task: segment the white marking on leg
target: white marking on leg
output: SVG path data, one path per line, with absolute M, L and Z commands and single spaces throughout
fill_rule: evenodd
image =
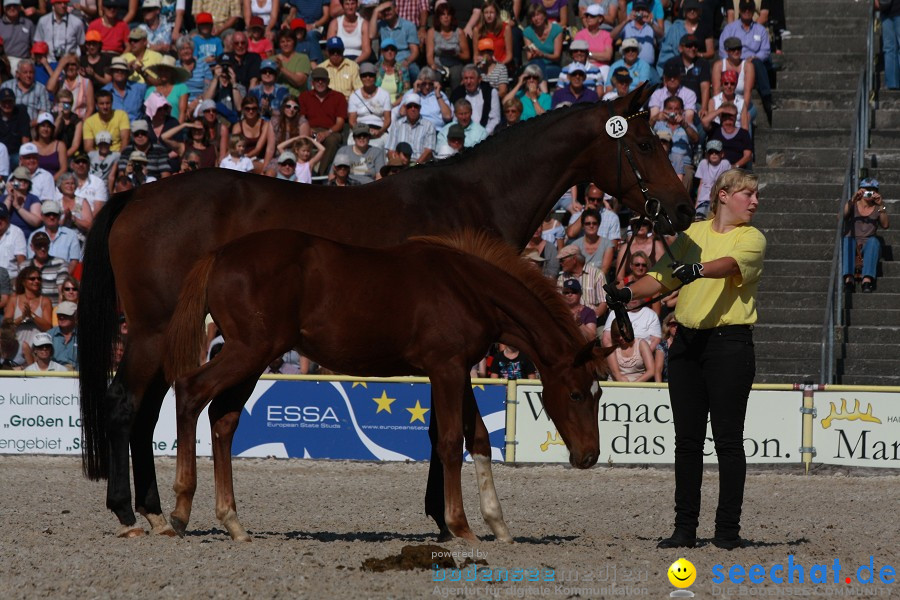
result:
M 156 515 L 151 513 L 143 514 L 152 527 L 151 533 L 155 535 L 161 535 L 172 536 L 177 535 L 163 515 Z
M 481 512 L 485 521 L 489 526 L 499 541 L 509 542 L 513 541 L 502 515 L 502 511 L 495 487 L 492 473 L 490 457 L 476 454 L 472 454 L 477 478 Z

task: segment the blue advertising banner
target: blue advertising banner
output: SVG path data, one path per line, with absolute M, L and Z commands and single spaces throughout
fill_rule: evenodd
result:
M 371 381 L 279 381 L 261 380 L 244 409 L 235 437 L 232 452 L 237 456 L 344 459 L 359 460 L 428 460 L 432 448 L 427 437 L 431 406 L 431 386 L 427 383 L 406 383 Z M 502 385 L 476 386 L 474 390 L 479 408 L 490 435 L 493 460 L 502 461 L 505 444 L 505 407 L 506 387 Z

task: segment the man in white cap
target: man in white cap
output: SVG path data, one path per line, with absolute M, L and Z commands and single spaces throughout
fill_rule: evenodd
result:
M 128 161 L 123 172 L 132 182 L 135 187 L 152 182 L 157 181 L 157 177 L 147 174 L 148 156 L 140 150 L 132 150 L 128 156 Z
M 612 82 L 612 75 L 621 67 L 626 67 L 632 79 L 629 91 L 634 91 L 641 83 L 648 82 L 653 85 L 659 81 L 659 76 L 656 70 L 648 63 L 639 58 L 640 44 L 635 38 L 626 38 L 621 45 L 622 58 L 613 63 L 610 67 L 606 83 L 606 91 L 608 92 L 614 89 Z
M 53 361 L 53 341 L 49 333 L 39 332 L 33 338 L 30 349 L 33 356 L 33 362 L 23 370 L 27 372 L 64 372 L 68 370 L 65 366 Z
M 27 238 L 35 230 L 42 225 L 41 210 L 41 200 L 31 192 L 31 177 L 27 168 L 20 166 L 15 169 L 5 183 L 6 196 L 5 200 L 9 201 L 10 224 L 19 228 Z
M 78 364 L 77 319 L 77 306 L 74 302 L 64 301 L 59 304 L 56 310 L 58 325 L 46 332 L 52 339 L 54 360 L 68 369 L 77 370 Z
M 286 150 L 281 153 L 278 157 L 277 162 L 278 165 L 275 178 L 278 179 L 295 182 L 297 181 L 296 170 L 296 165 L 297 161 L 296 156 L 293 152 Z
M 42 41 L 48 44 L 49 54 L 53 61 L 59 61 L 61 57 L 68 53 L 80 55 L 80 48 L 85 42 L 84 36 L 86 28 L 85 23 L 81 19 L 68 16 L 69 0 L 51 0 L 52 11 L 39 18 L 34 34 L 34 41 Z
M 70 160 L 70 166 L 77 179 L 76 197 L 85 198 L 91 205 L 92 211 L 96 215 L 108 199 L 108 182 L 112 182 L 113 165 L 117 164 L 119 153 L 113 153 L 109 151 L 111 137 L 108 132 L 99 132 L 96 138 L 97 148 L 88 155 L 81 151 L 77 151 Z M 108 170 L 103 171 L 106 164 Z M 95 170 L 98 174 L 91 172 Z M 61 193 L 57 199 L 61 198 Z
M 586 77 L 584 82 L 584 86 L 592 90 L 596 90 L 599 82 L 601 87 L 606 78 L 608 67 L 607 65 L 603 65 L 602 69 L 593 62 L 588 60 L 589 54 L 589 45 L 587 41 L 583 40 L 575 40 L 570 44 L 569 51 L 573 59 L 571 64 L 579 64 L 583 65 Z M 569 83 L 569 67 L 563 69 L 558 79 L 557 88 L 565 88 Z
M 47 171 L 39 166 L 39 151 L 37 146 L 33 143 L 29 142 L 24 144 L 20 147 L 20 153 L 19 165 L 28 169 L 32 181 L 31 193 L 37 196 L 42 202 L 54 198 L 56 189 L 55 183 L 52 175 Z
M 59 226 L 62 209 L 59 203 L 54 200 L 47 200 L 42 207 L 42 218 L 44 225 L 33 233 L 28 240 L 30 245 L 33 238 L 41 232 L 45 233 L 50 240 L 49 255 L 65 260 L 68 264 L 68 273 L 73 273 L 79 262 L 81 255 L 81 249 L 79 241 L 74 231 L 68 228 L 63 228 Z M 34 253 L 29 247 L 28 258 L 34 258 Z
M 126 158 L 131 156 L 135 150 L 143 152 L 147 157 L 146 174 L 158 179 L 171 176 L 171 167 L 168 160 L 168 150 L 159 143 L 151 143 L 149 123 L 145 120 L 139 119 L 131 122 L 132 142 L 122 150 L 118 163 L 118 171 L 123 174 L 126 170 L 127 162 Z
M 7 81 L 0 85 L 0 89 L 11 89 L 15 94 L 17 103 L 25 106 L 33 122 L 41 112 L 48 112 L 52 109 L 46 87 L 35 80 L 35 66 L 33 61 L 29 59 L 24 59 L 18 62 L 14 78 Z
M 432 123 L 422 118 L 420 113 L 422 101 L 420 95 L 410 90 L 403 97 L 402 103 L 406 110 L 406 115 L 398 119 L 395 124 L 391 127 L 386 145 L 390 157 L 396 156 L 397 145 L 402 142 L 408 142 L 413 150 L 413 161 L 419 163 L 426 162 L 431 159 L 436 143 L 436 132 Z

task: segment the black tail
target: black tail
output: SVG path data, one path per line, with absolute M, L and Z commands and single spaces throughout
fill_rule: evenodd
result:
M 86 241 L 83 260 L 84 265 L 79 297 L 79 370 L 83 471 L 86 477 L 95 480 L 107 478 L 109 470 L 108 457 L 108 436 L 103 408 L 105 396 L 113 368 L 114 343 L 118 337 L 117 298 L 114 273 L 111 265 L 108 240 L 111 229 L 118 216 L 132 198 L 133 189 L 116 195 L 98 212 Z

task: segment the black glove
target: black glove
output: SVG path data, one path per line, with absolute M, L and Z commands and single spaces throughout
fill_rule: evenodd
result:
M 604 285 L 603 288 L 607 295 L 607 302 L 610 307 L 617 305 L 622 305 L 626 304 L 632 300 L 632 291 L 630 287 L 617 288 L 613 282 L 611 282 Z
M 685 285 L 689 284 L 699 278 L 703 277 L 703 265 L 699 263 L 680 263 L 676 262 L 671 264 L 673 276 L 677 278 Z

